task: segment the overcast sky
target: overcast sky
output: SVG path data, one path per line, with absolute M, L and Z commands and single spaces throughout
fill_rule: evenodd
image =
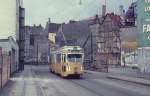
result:
M 70 20 L 78 20 L 90 17 L 95 15 L 96 14 L 100 14 L 101 12 L 101 7 L 105 0 L 82 0 L 82 4 L 80 6 L 79 1 L 81 0 L 24 0 L 24 5 L 26 12 L 25 19 L 26 25 L 41 24 L 45 26 L 45 25 L 48 20 L 48 18 L 51 18 L 51 22 L 57 22 L 61 23 L 63 22 L 67 22 Z M 124 8 L 127 9 L 129 5 L 130 5 L 132 1 L 137 1 L 135 0 L 107 0 L 107 12 L 113 12 L 118 13 L 119 9 L 119 5 L 124 5 Z

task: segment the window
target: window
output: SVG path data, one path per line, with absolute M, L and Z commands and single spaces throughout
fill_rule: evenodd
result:
M 61 63 L 61 54 L 57 54 L 57 58 L 56 56 L 57 60 L 57 63 Z
M 62 61 L 66 62 L 66 55 L 64 53 L 64 59 L 63 57 L 64 60 Z
M 30 35 L 30 45 L 34 45 L 34 35 Z
M 68 54 L 67 58 L 69 62 L 82 62 L 82 54 Z
M 56 55 L 52 54 L 50 56 L 50 62 L 51 64 L 55 64 L 56 63 L 55 60 L 55 56 Z

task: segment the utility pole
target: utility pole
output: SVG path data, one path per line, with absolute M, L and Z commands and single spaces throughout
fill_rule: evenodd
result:
M 135 11 L 134 6 L 132 6 L 133 10 L 133 23 L 135 27 Z M 132 3 L 133 5 L 133 0 Z
M 94 67 L 93 62 L 94 61 L 93 58 L 93 36 L 92 31 L 90 35 L 92 36 L 90 36 L 91 38 L 91 61 L 92 67 L 91 65 L 92 69 Z
M 38 41 L 37 44 L 37 66 L 39 62 L 38 61 L 38 54 L 39 56 L 38 51 Z

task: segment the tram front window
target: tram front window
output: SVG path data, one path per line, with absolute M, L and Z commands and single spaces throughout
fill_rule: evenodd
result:
M 82 62 L 82 54 L 68 54 L 68 57 L 67 55 L 68 59 L 67 57 L 68 61 L 71 62 Z

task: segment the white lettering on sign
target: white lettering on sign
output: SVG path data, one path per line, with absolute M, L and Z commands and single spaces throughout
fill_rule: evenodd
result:
M 147 39 L 150 40 L 150 36 L 149 34 Z
M 144 9 L 144 12 L 150 12 L 150 6 L 146 5 Z M 148 4 L 150 3 L 150 0 L 145 0 L 145 3 Z
M 150 6 L 146 7 L 145 8 L 145 12 L 150 12 Z
M 150 32 L 150 24 L 143 24 L 143 32 L 145 33 Z
M 150 3 L 150 0 L 145 0 L 146 3 Z

